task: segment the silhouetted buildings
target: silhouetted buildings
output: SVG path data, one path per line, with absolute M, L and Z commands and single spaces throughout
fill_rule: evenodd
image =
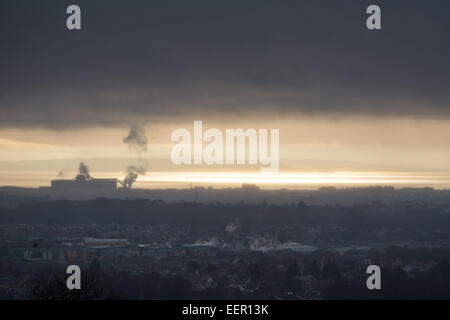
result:
M 84 175 L 80 174 L 74 179 L 69 179 L 65 180 L 61 179 L 51 181 L 51 189 L 52 193 L 64 195 L 65 194 L 90 194 L 99 195 L 112 193 L 117 191 L 117 179 L 100 179 L 88 178 Z

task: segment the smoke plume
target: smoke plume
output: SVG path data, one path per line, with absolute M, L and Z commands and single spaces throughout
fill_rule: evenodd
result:
M 62 169 L 58 171 L 57 176 L 58 178 L 62 178 L 63 177 L 65 173 L 64 174 L 64 169 Z
M 79 167 L 79 174 L 84 176 L 88 179 L 89 179 L 93 178 L 90 176 L 89 169 L 83 162 L 80 162 Z
M 124 178 L 123 185 L 127 188 L 131 189 L 131 188 L 133 184 L 137 179 L 140 173 L 141 175 L 145 174 L 146 170 L 144 166 L 128 166 L 126 172 L 126 177 Z
M 137 125 L 133 125 L 130 129 L 128 136 L 123 139 L 123 142 L 128 145 L 130 149 L 139 153 L 146 152 L 147 150 L 147 146 L 148 140 L 146 136 L 145 132 L 143 128 Z
M 130 150 L 136 152 L 139 160 L 142 164 L 140 165 L 131 165 L 127 167 L 126 171 L 126 175 L 123 181 L 124 187 L 131 189 L 133 184 L 137 179 L 139 175 L 144 175 L 146 172 L 147 165 L 146 161 L 141 159 L 142 153 L 147 152 L 147 146 L 148 140 L 145 133 L 145 130 L 141 127 L 137 125 L 131 126 L 129 134 L 122 141 L 129 146 Z
M 235 222 L 230 222 L 225 228 L 225 232 L 229 234 L 231 234 L 235 232 L 239 227 L 240 226 L 239 223 Z

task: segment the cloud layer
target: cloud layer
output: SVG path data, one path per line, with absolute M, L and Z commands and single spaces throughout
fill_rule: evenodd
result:
M 203 1 L 92 1 L 77 1 L 82 10 L 82 31 L 69 32 L 65 26 L 67 1 L 30 1 L 4 0 L 0 5 L 1 34 L 0 69 L 0 127 L 37 127 L 61 129 L 94 126 L 121 126 L 151 119 L 168 118 L 193 119 L 199 117 L 283 115 L 293 113 L 323 116 L 344 117 L 356 115 L 387 117 L 445 118 L 450 116 L 450 66 L 449 19 L 450 5 L 449 1 L 377 1 L 382 10 L 382 31 L 370 31 L 365 28 L 365 10 L 371 2 L 346 0 L 308 1 Z

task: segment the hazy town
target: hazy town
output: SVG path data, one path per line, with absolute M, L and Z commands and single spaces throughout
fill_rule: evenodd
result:
M 316 191 L 261 190 L 255 185 L 233 189 L 153 190 L 185 196 L 190 193 L 193 198 L 170 202 L 142 197 L 148 190 L 116 190 L 129 193 L 120 200 L 104 197 L 76 200 L 63 199 L 62 195 L 33 195 L 37 190 L 2 188 L 0 192 L 0 297 L 4 299 L 178 299 L 198 298 L 221 299 L 254 299 L 423 298 L 450 297 L 450 267 L 448 263 L 450 250 L 450 190 L 398 189 L 382 187 L 347 189 L 323 188 Z M 66 267 L 72 264 L 80 265 L 90 289 L 69 296 L 65 287 Z M 372 264 L 378 264 L 383 271 L 383 290 L 379 294 L 366 290 L 366 267 Z M 223 201 L 235 193 L 254 201 Z M 274 197 L 298 201 L 274 204 L 266 200 Z M 204 198 L 219 199 L 213 202 L 200 200 Z M 196 195 L 209 195 L 195 200 Z

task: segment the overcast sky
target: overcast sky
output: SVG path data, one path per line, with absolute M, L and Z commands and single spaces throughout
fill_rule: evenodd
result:
M 114 167 L 120 173 L 133 155 L 123 142 L 133 124 L 144 127 L 148 140 L 148 151 L 145 156 L 150 164 L 149 172 L 174 169 L 169 157 L 174 144 L 170 141 L 171 131 L 181 127 L 192 130 L 193 120 L 203 120 L 203 128 L 276 128 L 280 130 L 280 171 L 342 170 L 405 171 L 429 171 L 450 172 L 450 18 L 450 2 L 446 0 L 391 0 L 387 1 L 345 0 L 213 0 L 132 0 L 69 0 L 0 0 L 0 173 L 25 170 L 22 160 L 35 162 L 30 168 L 53 171 L 76 170 L 76 161 L 84 161 L 96 171 L 108 168 L 106 160 L 126 158 Z M 69 31 L 66 27 L 66 7 L 78 3 L 82 12 L 82 31 Z M 382 30 L 371 31 L 366 28 L 366 9 L 371 3 L 381 6 Z M 62 168 L 55 159 L 73 159 Z M 196 168 L 184 166 L 175 170 L 192 170 Z M 217 170 L 203 166 L 198 170 Z M 21 175 L 9 179 L 21 181 Z M 52 160 L 46 165 L 38 160 Z M 226 170 L 244 170 L 232 167 Z
M 90 126 L 124 126 L 141 119 L 152 121 L 214 117 L 219 114 L 231 117 L 243 115 L 248 119 L 275 114 L 279 116 L 294 114 L 324 117 L 344 117 L 357 116 L 380 117 L 446 118 L 450 116 L 450 80 L 449 1 L 404 1 L 318 0 L 296 1 L 166 1 L 55 1 L 2 0 L 0 5 L 1 41 L 0 60 L 0 127 L 5 128 L 43 128 L 66 129 Z M 365 26 L 367 5 L 377 3 L 382 8 L 382 31 L 368 31 Z M 75 3 L 81 6 L 82 13 L 82 31 L 66 30 L 66 6 Z

